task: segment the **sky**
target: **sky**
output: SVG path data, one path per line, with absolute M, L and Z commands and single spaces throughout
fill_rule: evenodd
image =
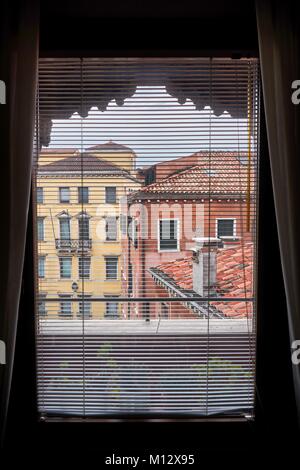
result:
M 125 100 L 123 106 L 118 106 L 114 99 L 110 102 L 104 112 L 100 111 L 95 107 L 91 108 L 86 118 L 82 118 L 75 112 L 69 119 L 59 120 L 53 120 L 53 124 L 49 148 L 66 147 L 76 147 L 82 151 L 93 145 L 105 143 L 110 140 L 126 145 L 135 151 L 138 165 L 146 165 L 191 154 L 200 150 L 225 150 L 246 151 L 248 147 L 248 137 L 247 120 L 234 118 L 226 111 L 217 118 L 208 106 L 200 111 L 196 110 L 192 101 L 188 100 L 183 104 L 179 104 L 177 99 L 167 94 L 165 87 L 159 86 L 146 87 L 139 86 L 132 97 Z

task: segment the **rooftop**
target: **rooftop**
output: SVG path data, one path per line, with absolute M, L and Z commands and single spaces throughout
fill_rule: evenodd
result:
M 97 152 L 97 153 L 101 152 L 105 153 L 109 152 L 118 153 L 130 153 L 134 154 L 134 151 L 129 147 L 119 143 L 110 140 L 107 142 L 102 144 L 98 144 L 90 147 L 86 149 L 89 152 Z
M 214 153 L 209 156 L 203 155 L 197 164 L 187 168 L 178 167 L 174 166 L 173 174 L 163 179 L 142 188 L 131 197 L 137 199 L 162 197 L 173 196 L 180 197 L 180 195 L 185 197 L 198 195 L 202 196 L 205 195 L 246 196 L 248 189 L 248 166 L 241 162 L 236 155 L 220 153 Z M 251 165 L 250 182 L 250 190 L 254 190 L 255 178 L 253 168 Z
M 83 170 L 84 173 L 89 173 L 121 175 L 129 178 L 134 179 L 129 172 L 117 165 L 104 159 L 101 159 L 93 155 L 86 153 L 82 155 L 78 154 L 43 165 L 40 166 L 38 170 L 39 174 L 48 173 L 56 173 L 58 174 L 66 172 L 69 174 L 75 174 L 79 173 Z
M 253 242 L 248 242 L 233 248 L 222 248 L 217 250 L 217 296 L 242 298 L 241 297 L 253 297 L 253 269 L 252 265 L 253 255 Z M 163 288 L 172 287 L 179 290 L 183 296 L 198 296 L 193 290 L 193 285 L 192 256 L 187 257 L 160 264 L 155 268 L 151 268 L 151 273 L 159 277 Z M 222 314 L 226 317 L 244 318 L 251 315 L 251 309 L 245 301 L 227 302 L 222 302 L 222 298 L 216 302 L 210 302 L 210 306 L 216 308 L 217 312 Z
M 56 154 L 60 155 L 69 154 L 75 154 L 79 152 L 79 149 L 77 148 L 62 148 L 64 147 L 58 148 L 49 148 L 45 147 L 40 150 L 41 155 L 46 154 Z

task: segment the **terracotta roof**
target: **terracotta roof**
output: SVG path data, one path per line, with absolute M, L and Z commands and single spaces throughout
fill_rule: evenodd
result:
M 174 280 L 177 285 L 181 288 L 191 290 L 193 289 L 192 270 L 192 256 L 178 259 L 168 262 L 163 263 L 157 266 L 157 270 L 158 269 L 167 275 Z
M 217 289 L 218 295 L 229 297 L 253 297 L 253 242 L 248 242 L 235 248 L 219 249 L 217 255 Z M 218 308 L 223 311 L 226 316 L 239 317 L 251 316 L 251 307 L 244 302 L 225 302 L 222 304 L 218 303 Z
M 100 152 L 104 152 L 111 151 L 119 153 L 134 153 L 132 149 L 131 148 L 119 143 L 114 142 L 110 140 L 110 141 L 107 142 L 102 144 L 98 144 L 90 147 L 86 150 L 89 152 L 96 151 L 97 153 Z
M 201 156 L 201 163 L 188 168 L 182 169 L 178 172 L 174 171 L 173 175 L 144 187 L 133 196 L 139 198 L 155 196 L 188 195 L 190 194 L 195 195 L 243 195 L 247 195 L 248 173 L 248 166 L 241 163 L 235 155 L 220 153 L 216 153 L 209 156 Z M 251 190 L 254 190 L 254 173 L 252 169 L 251 174 Z
M 116 174 L 120 174 L 130 176 L 130 174 L 126 171 L 120 167 L 108 161 L 89 154 L 84 153 L 82 159 L 80 155 L 81 154 L 68 157 L 45 165 L 41 165 L 38 170 L 40 173 L 47 172 L 57 172 L 55 173 L 64 172 L 81 172 L 82 164 L 84 172 L 107 172 Z
M 248 242 L 233 248 L 218 249 L 217 254 L 217 293 L 219 296 L 232 297 L 253 297 L 253 285 L 252 281 L 253 275 L 253 269 L 252 265 L 253 255 L 253 242 Z M 192 259 L 192 255 L 187 257 L 178 259 L 158 265 L 155 271 L 167 275 L 180 288 L 188 291 L 191 296 L 191 291 L 195 294 L 193 290 Z M 251 308 L 249 303 L 247 307 L 246 302 L 224 302 L 220 301 L 210 303 L 227 317 L 244 317 L 251 316 Z
M 164 166 L 169 166 L 173 164 L 182 166 L 183 165 L 185 166 L 197 164 L 201 164 L 201 160 L 204 158 L 219 156 L 224 157 L 233 157 L 237 159 L 241 159 L 242 163 L 247 161 L 248 157 L 248 152 L 242 151 L 222 151 L 224 150 L 216 151 L 209 151 L 205 150 L 203 151 L 198 151 L 192 154 L 179 157 L 169 160 L 165 160 L 155 164 L 154 166 L 160 168 Z M 250 155 L 253 159 L 254 154 Z

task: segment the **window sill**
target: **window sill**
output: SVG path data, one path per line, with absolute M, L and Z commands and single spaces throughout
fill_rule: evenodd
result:
M 239 241 L 240 239 L 239 237 L 235 236 L 218 236 L 219 239 L 223 241 Z
M 71 422 L 76 423 L 80 423 L 125 422 L 182 422 L 217 423 L 226 423 L 230 422 L 235 423 L 245 423 L 254 422 L 255 420 L 254 416 L 232 416 L 228 415 L 227 417 L 212 417 L 206 416 L 202 417 L 182 416 L 175 417 L 143 416 L 111 416 L 95 418 L 97 417 L 63 417 L 45 416 L 41 415 L 37 420 L 41 423 L 66 423 Z
M 157 251 L 160 253 L 164 253 L 171 252 L 173 253 L 178 252 L 179 254 L 180 250 L 178 249 L 168 249 L 164 250 L 160 249 Z

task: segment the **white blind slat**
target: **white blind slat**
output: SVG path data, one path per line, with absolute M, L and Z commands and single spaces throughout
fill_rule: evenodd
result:
M 104 59 L 40 59 L 37 124 L 37 139 L 40 145 L 36 150 L 33 174 L 33 196 L 34 200 L 37 367 L 39 412 L 45 416 L 116 416 L 120 415 L 181 416 L 239 415 L 254 412 L 256 311 L 256 237 L 257 225 L 259 65 L 257 59 L 156 58 Z

